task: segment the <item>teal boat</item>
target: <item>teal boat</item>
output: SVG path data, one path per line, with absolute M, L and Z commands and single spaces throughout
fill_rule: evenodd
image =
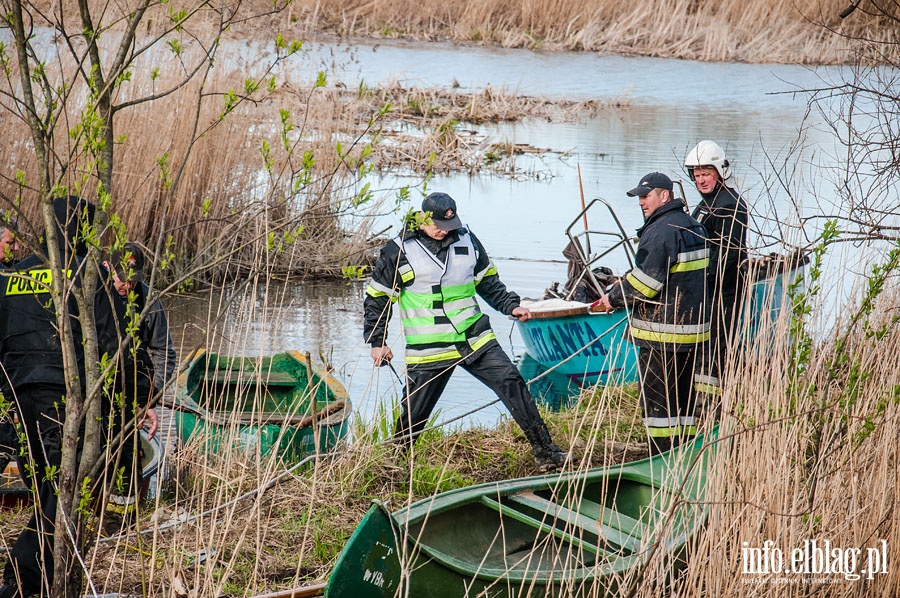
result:
M 351 404 L 346 390 L 335 377 L 312 366 L 304 356 L 294 350 L 269 356 L 245 357 L 220 355 L 200 349 L 188 356 L 188 365 L 177 381 L 174 405 L 178 435 L 182 443 L 200 443 L 210 456 L 220 455 L 225 448 L 233 448 L 250 455 L 273 456 L 287 463 L 294 463 L 312 454 L 330 452 L 345 436 L 348 430 Z
M 707 463 L 714 453 L 715 430 L 705 439 L 699 436 L 693 443 L 645 460 L 601 468 L 488 483 L 438 494 L 391 513 L 378 501 L 370 509 L 337 560 L 324 595 L 331 598 L 365 598 L 407 596 L 438 598 L 535 596 L 607 596 L 625 588 L 655 555 L 664 554 L 674 570 L 683 566 L 690 540 L 704 526 L 709 508 L 704 503 Z
M 566 377 L 578 390 L 594 384 L 625 384 L 637 381 L 637 349 L 627 338 L 627 312 L 621 309 L 608 313 L 600 312 L 593 304 L 571 300 L 571 289 L 557 297 L 534 301 L 523 301 L 522 305 L 531 309 L 532 318 L 526 322 L 516 321 L 526 351 L 542 369 Z M 572 222 L 565 231 L 570 243 L 564 253 L 570 260 L 570 279 L 566 286 L 581 286 L 592 290 L 594 297 L 604 292 L 605 283 L 598 275 L 600 266 L 607 266 L 607 271 L 625 272 L 634 267 L 634 239 L 628 236 L 610 204 L 601 199 L 594 199 Z M 766 323 L 774 322 L 785 305 L 789 303 L 788 288 L 803 277 L 808 258 L 803 252 L 794 252 L 784 256 L 775 254 L 750 260 L 748 272 L 751 282 L 747 305 L 743 313 L 748 320 L 744 330 L 748 339 L 753 338 Z M 572 230 L 587 217 L 588 211 L 603 206 L 607 211 L 601 219 L 594 215 L 593 219 L 612 224 L 611 230 Z

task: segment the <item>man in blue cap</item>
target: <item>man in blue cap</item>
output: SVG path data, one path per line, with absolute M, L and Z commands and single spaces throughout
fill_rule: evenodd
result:
M 607 309 L 626 307 L 629 312 L 629 337 L 639 349 L 638 361 L 644 422 L 648 433 L 651 455 L 663 452 L 695 436 L 694 385 L 695 360 L 710 336 L 709 316 L 706 310 L 706 271 L 709 261 L 706 232 L 702 225 L 684 211 L 683 204 L 675 198 L 672 180 L 663 173 L 655 172 L 643 176 L 638 186 L 627 192 L 627 196 L 638 197 L 646 222 L 637 232 L 639 240 L 634 267 L 600 299 L 599 305 Z
M 523 320 L 531 318 L 530 310 L 520 306 L 520 296 L 507 290 L 480 241 L 464 226 L 458 216 L 456 203 L 447 193 L 431 193 L 425 199 L 412 224 L 383 248 L 366 291 L 364 333 L 376 366 L 383 366 L 394 356 L 386 341 L 392 302 L 398 302 L 406 341 L 407 384 L 402 399 L 402 411 L 395 428 L 395 441 L 408 449 L 422 431 L 454 369 L 459 365 L 496 393 L 524 432 L 532 447 L 537 467 L 542 470 L 565 465 L 570 457 L 554 443 L 522 377 L 498 343 L 487 316 L 480 311 L 476 294 L 501 313 Z

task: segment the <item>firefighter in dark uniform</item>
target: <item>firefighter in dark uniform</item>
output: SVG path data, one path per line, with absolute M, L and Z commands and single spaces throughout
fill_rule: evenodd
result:
M 694 408 L 694 378 L 696 358 L 709 339 L 709 321 L 705 311 L 706 295 L 706 270 L 709 260 L 705 229 L 684 211 L 682 203 L 674 198 L 673 183 L 665 174 L 654 172 L 643 177 L 637 187 L 627 192 L 628 196 L 639 197 L 646 223 L 637 231 L 639 240 L 634 267 L 600 299 L 599 305 L 606 309 L 625 307 L 629 313 L 629 337 L 639 349 L 638 363 L 643 415 L 652 455 L 663 452 L 696 435 Z
M 707 271 L 707 285 L 710 291 L 710 307 L 711 339 L 703 375 L 698 377 L 697 390 L 715 399 L 704 401 L 713 412 L 721 391 L 720 376 L 731 348 L 737 345 L 734 341 L 740 321 L 740 314 L 746 290 L 748 208 L 741 196 L 731 185 L 731 167 L 723 149 L 713 141 L 705 140 L 693 148 L 685 157 L 685 165 L 702 198 L 691 215 L 705 227 L 709 241 L 710 265 Z
M 20 469 L 28 484 L 36 487 L 38 496 L 35 513 L 11 549 L 0 592 L 0 598 L 13 598 L 48 591 L 53 576 L 53 539 L 57 506 L 54 471 L 60 467 L 62 452 L 62 430 L 65 414 L 66 376 L 56 317 L 49 291 L 53 273 L 44 259 L 32 254 L 14 266 L 15 274 L 5 273 L 0 280 L 0 362 L 3 366 L 2 389 L 5 396 L 13 399 L 24 429 L 28 452 L 20 457 Z M 88 250 L 83 237 L 84 227 L 93 221 L 94 205 L 74 196 L 56 199 L 53 204 L 60 247 L 59 261 L 75 284 L 80 284 L 83 260 Z M 112 355 L 118 350 L 125 323 L 125 307 L 100 280 L 94 302 L 97 335 L 100 353 Z M 124 368 L 114 389 L 126 388 L 125 408 L 116 408 L 107 396 L 101 400 L 103 422 L 114 420 L 111 434 L 134 413 L 130 407 L 137 397 L 135 391 L 121 385 L 135 375 L 127 366 L 128 359 L 123 359 Z M 84 365 L 78 309 L 74 299 L 70 299 L 68 308 L 79 370 Z M 132 460 L 128 450 L 132 443 L 125 441 L 115 468 Z M 151 435 L 155 431 L 156 416 L 151 410 L 146 413 Z M 125 483 L 135 468 L 124 466 Z M 76 526 L 76 543 L 80 541 L 80 526 Z M 28 472 L 33 472 L 33 479 L 28 479 Z
M 407 383 L 402 400 L 402 409 L 395 428 L 395 441 L 408 449 L 422 431 L 456 366 L 462 367 L 497 394 L 530 441 L 538 469 L 564 466 L 570 457 L 554 443 L 522 377 L 498 343 L 487 316 L 480 311 L 476 294 L 501 313 L 526 321 L 531 315 L 528 309 L 520 306 L 520 296 L 507 290 L 481 243 L 459 220 L 455 201 L 446 193 L 431 193 L 424 200 L 417 220 L 383 248 L 366 291 L 364 333 L 376 366 L 384 365 L 394 356 L 386 341 L 392 303 L 398 301 L 406 344 Z
M 4 397 L 3 403 L 4 407 L 0 414 L 0 473 L 4 470 L 7 464 L 16 458 L 18 451 L 18 435 L 13 422 L 13 415 L 10 408 L 9 398 Z M 20 251 L 20 245 L 9 224 L 0 225 L 0 268 L 6 269 L 11 267 L 17 262 Z M 1 219 L 4 223 L 6 218 Z

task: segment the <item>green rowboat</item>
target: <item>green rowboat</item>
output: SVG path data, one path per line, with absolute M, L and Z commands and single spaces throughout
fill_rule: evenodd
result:
M 438 494 L 390 514 L 378 501 L 372 506 L 338 558 L 327 587 L 326 598 L 364 598 L 424 595 L 433 598 L 537 596 L 607 596 L 625 588 L 656 554 L 664 553 L 673 570 L 683 565 L 687 544 L 705 522 L 708 510 L 704 503 L 707 463 L 713 453 L 712 434 L 665 454 L 639 461 L 607 467 L 489 483 Z
M 286 463 L 296 462 L 312 454 L 328 452 L 346 435 L 352 406 L 345 388 L 330 373 L 321 371 L 309 364 L 306 357 L 295 351 L 260 357 L 241 357 L 221 355 L 200 349 L 189 355 L 187 369 L 178 377 L 174 404 L 178 434 L 182 442 L 200 442 L 210 456 L 219 455 L 226 447 L 236 448 L 250 455 L 275 456 Z

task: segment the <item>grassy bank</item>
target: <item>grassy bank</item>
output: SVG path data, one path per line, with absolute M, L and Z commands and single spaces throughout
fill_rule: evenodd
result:
M 797 304 L 793 321 L 786 310 L 780 319 L 763 329 L 741 357 L 735 357 L 723 396 L 719 455 L 709 473 L 707 530 L 696 538 L 687 570 L 675 580 L 666 579 L 667 561 L 661 554 L 632 583 L 630 595 L 649 598 L 667 592 L 679 595 L 892 596 L 900 580 L 893 547 L 900 545 L 900 517 L 894 504 L 900 458 L 900 336 L 895 323 L 898 297 L 892 288 L 896 264 L 873 274 L 873 284 L 843 307 L 844 316 L 832 325 L 815 293 Z M 145 507 L 138 524 L 148 534 L 99 543 L 87 562 L 99 592 L 124 591 L 143 596 L 250 596 L 264 592 L 321 582 L 373 498 L 394 508 L 451 488 L 535 473 L 527 444 L 518 428 L 508 420 L 492 430 L 437 428 L 424 434 L 411 460 L 398 455 L 387 442 L 393 418 L 386 403 L 381 416 L 355 425 L 353 443 L 342 452 L 290 474 L 253 455 L 227 451 L 211 456 L 190 445 L 175 456 L 177 476 L 167 491 Z M 554 437 L 582 458 L 582 468 L 642 457 L 643 433 L 633 387 L 596 389 L 571 410 L 547 416 Z M 744 550 L 772 543 L 786 554 L 810 540 L 849 550 L 889 547 L 887 572 L 856 580 L 838 575 L 765 574 L 745 572 Z M 4 511 L 0 542 L 9 543 L 27 515 Z M 887 282 L 888 291 L 879 290 L 878 278 Z
M 579 50 L 703 60 L 819 64 L 853 62 L 862 37 L 895 44 L 892 23 L 858 12 L 843 21 L 838 14 L 849 5 L 848 0 L 802 0 L 795 2 L 724 0 L 678 0 L 659 3 L 655 0 L 586 2 L 582 0 L 532 0 L 520 2 L 493 2 L 489 0 L 424 1 L 382 0 L 345 2 L 340 0 L 303 0 L 290 6 L 289 17 L 302 30 L 384 38 L 441 39 L 515 47 Z
M 744 549 L 773 543 L 787 554 L 808 540 L 861 551 L 900 543 L 900 520 L 894 502 L 900 446 L 900 334 L 895 327 L 896 294 L 879 289 L 877 270 L 871 285 L 841 311 L 848 315 L 828 327 L 829 333 L 815 332 L 827 319 L 812 277 L 808 285 L 812 293 L 796 303 L 793 318 L 786 309 L 781 318 L 760 330 L 743 355 L 734 357 L 722 402 L 720 454 L 711 469 L 706 500 L 709 511 L 707 530 L 696 538 L 688 570 L 674 581 L 663 575 L 670 563 L 660 553 L 631 585 L 631 596 L 649 597 L 672 591 L 677 595 L 743 596 L 748 595 L 891 596 L 900 579 L 892 551 L 887 571 L 859 581 L 839 575 L 761 574 L 745 571 Z M 177 456 L 181 476 L 172 495 L 148 508 L 157 513 L 155 522 L 188 513 L 207 513 L 171 531 L 154 531 L 142 540 L 102 544 L 95 554 L 98 580 L 150 596 L 161 595 L 177 577 L 200 595 L 240 596 L 324 581 L 330 566 L 374 497 L 394 508 L 451 488 L 535 473 L 527 445 L 516 426 L 507 421 L 494 430 L 436 429 L 425 434 L 412 459 L 404 459 L 386 444 L 393 416 L 383 415 L 355 429 L 353 444 L 340 454 L 272 483 L 278 473 L 258 460 L 237 454 L 220 455 L 214 460 L 189 448 Z M 548 416 L 554 437 L 582 457 L 582 468 L 642 457 L 642 431 L 634 388 L 598 388 L 570 410 Z M 219 511 L 213 508 L 255 488 L 267 488 Z M 154 521 L 145 513 L 142 525 L 152 529 Z
M 393 415 L 363 423 L 358 421 L 353 432 L 354 441 L 339 454 L 321 460 L 303 470 L 274 481 L 284 470 L 266 468 L 266 464 L 238 452 L 210 456 L 190 445 L 176 456 L 177 478 L 159 501 L 146 505 L 140 524 L 150 534 L 99 544 L 91 557 L 98 587 L 150 596 L 164 595 L 177 577 L 197 596 L 247 596 L 271 590 L 307 585 L 326 579 L 334 560 L 374 498 L 395 508 L 438 492 L 478 483 L 536 474 L 528 442 L 515 424 L 507 420 L 495 429 L 433 428 L 421 437 L 411 458 L 398 455 L 389 440 Z M 546 416 L 553 435 L 582 458 L 584 468 L 645 456 L 633 387 L 623 389 L 611 389 L 586 398 L 579 408 Z M 206 513 L 173 529 L 160 531 L 153 528 L 197 513 Z M 216 507 L 258 488 L 266 490 L 222 509 Z

